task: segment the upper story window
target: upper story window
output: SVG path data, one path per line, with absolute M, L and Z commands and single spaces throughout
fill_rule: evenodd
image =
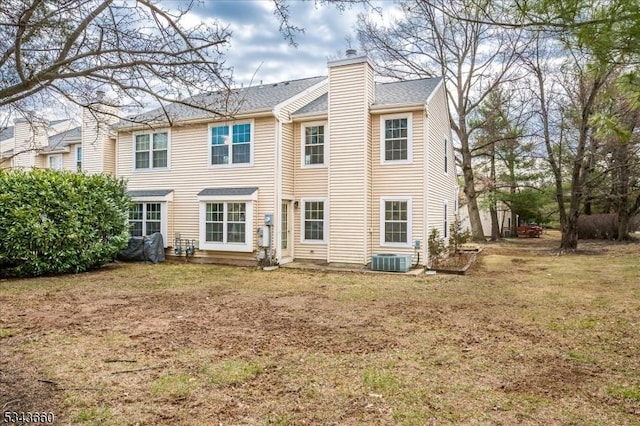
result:
M 62 156 L 63 155 L 59 154 L 48 155 L 48 168 L 50 169 L 57 170 L 61 170 L 63 165 L 62 160 Z
M 161 168 L 168 168 L 168 156 L 169 143 L 168 132 L 157 132 L 155 133 L 139 133 L 135 134 L 135 142 L 134 146 L 135 154 L 135 158 L 134 169 L 141 170 Z
M 403 115 L 381 116 L 380 120 L 381 132 L 381 164 L 406 163 L 412 162 L 412 123 L 411 114 L 401 114 Z
M 82 170 L 82 146 L 80 145 L 76 145 L 75 152 L 75 160 L 77 172 Z
M 210 126 L 210 165 L 249 164 L 252 162 L 252 146 L 253 134 L 252 123 L 240 123 L 232 125 Z
M 325 147 L 327 142 L 326 127 L 326 123 L 313 123 L 302 126 L 302 167 L 325 166 Z

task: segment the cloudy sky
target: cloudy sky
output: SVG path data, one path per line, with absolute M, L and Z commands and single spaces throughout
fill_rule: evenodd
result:
M 335 58 L 343 54 L 348 45 L 347 39 L 351 38 L 352 47 L 359 48 L 354 29 L 358 14 L 368 12 L 364 5 L 354 5 L 341 12 L 333 5 L 316 5 L 314 1 L 289 0 L 288 4 L 291 16 L 291 24 L 304 28 L 305 32 L 296 36 L 297 47 L 292 47 L 279 31 L 279 20 L 274 14 L 274 3 L 270 0 L 204 0 L 199 4 L 195 4 L 190 19 L 205 21 L 215 19 L 229 26 L 232 32 L 231 44 L 226 57 L 227 65 L 234 67 L 234 79 L 236 84 L 248 84 L 253 79 L 254 84 L 261 82 L 268 83 L 322 75 L 326 75 L 326 62 L 328 58 Z M 396 7 L 393 0 L 383 0 L 378 3 L 388 10 Z

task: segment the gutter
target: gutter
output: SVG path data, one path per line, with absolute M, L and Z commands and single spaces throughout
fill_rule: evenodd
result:
M 427 107 L 425 103 L 417 103 L 413 104 L 395 104 L 373 105 L 370 108 L 370 114 L 378 114 L 397 113 L 408 112 L 418 110 L 426 110 Z
M 151 128 L 179 127 L 186 125 L 202 123 L 209 123 L 213 121 L 223 121 L 243 119 L 253 118 L 272 117 L 274 116 L 274 112 L 272 108 L 262 108 L 262 109 L 250 111 L 227 117 L 223 117 L 219 116 L 215 117 L 197 117 L 190 119 L 178 120 L 177 119 L 171 127 L 167 121 L 159 121 L 148 124 L 138 123 L 127 125 L 115 125 L 110 128 L 118 132 L 127 132 L 139 130 L 147 130 Z

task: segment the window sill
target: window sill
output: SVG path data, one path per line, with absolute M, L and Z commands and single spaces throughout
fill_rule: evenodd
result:
M 300 241 L 301 244 L 314 245 L 327 245 L 327 241 L 325 240 L 304 240 L 304 239 Z
M 163 172 L 169 171 L 171 170 L 170 167 L 165 167 L 163 168 L 153 168 L 135 169 L 134 167 L 133 172 L 136 173 L 144 173 Z
M 393 243 L 381 242 L 380 247 L 400 248 L 413 248 L 413 245 L 410 243 Z
M 198 249 L 205 250 L 215 251 L 238 252 L 246 252 L 248 253 L 253 252 L 253 248 L 248 244 L 216 243 L 201 243 Z
M 253 162 L 248 163 L 226 164 L 216 164 L 214 165 L 210 164 L 208 165 L 208 169 L 223 169 L 244 168 L 248 168 L 253 167 Z
M 410 158 L 409 160 L 381 160 L 380 164 L 384 166 L 389 165 L 400 165 L 413 164 L 413 162 Z

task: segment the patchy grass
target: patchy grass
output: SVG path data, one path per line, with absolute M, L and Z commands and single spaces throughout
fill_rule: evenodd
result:
M 12 336 L 16 335 L 17 331 L 15 328 L 6 328 L 0 327 L 0 339 L 12 337 Z
M 469 276 L 438 275 L 417 277 L 282 270 L 266 273 L 256 269 L 179 264 L 115 264 L 101 270 L 77 275 L 0 281 L 0 406 L 9 411 L 53 411 L 60 424 L 178 424 L 339 424 L 343 425 L 378 424 L 637 424 L 640 413 L 640 280 L 637 273 L 640 246 L 584 242 L 577 254 L 557 256 L 557 235 L 546 234 L 540 239 L 518 239 L 487 245 Z
M 202 366 L 201 370 L 210 383 L 222 386 L 238 385 L 256 376 L 263 370 L 262 366 L 256 363 L 248 362 L 240 360 L 229 359 L 216 364 L 208 363 Z
M 154 395 L 170 399 L 183 399 L 189 397 L 195 388 L 196 386 L 196 379 L 191 377 L 188 373 L 182 372 L 177 373 L 170 373 L 163 375 L 155 380 L 151 385 L 151 393 Z

